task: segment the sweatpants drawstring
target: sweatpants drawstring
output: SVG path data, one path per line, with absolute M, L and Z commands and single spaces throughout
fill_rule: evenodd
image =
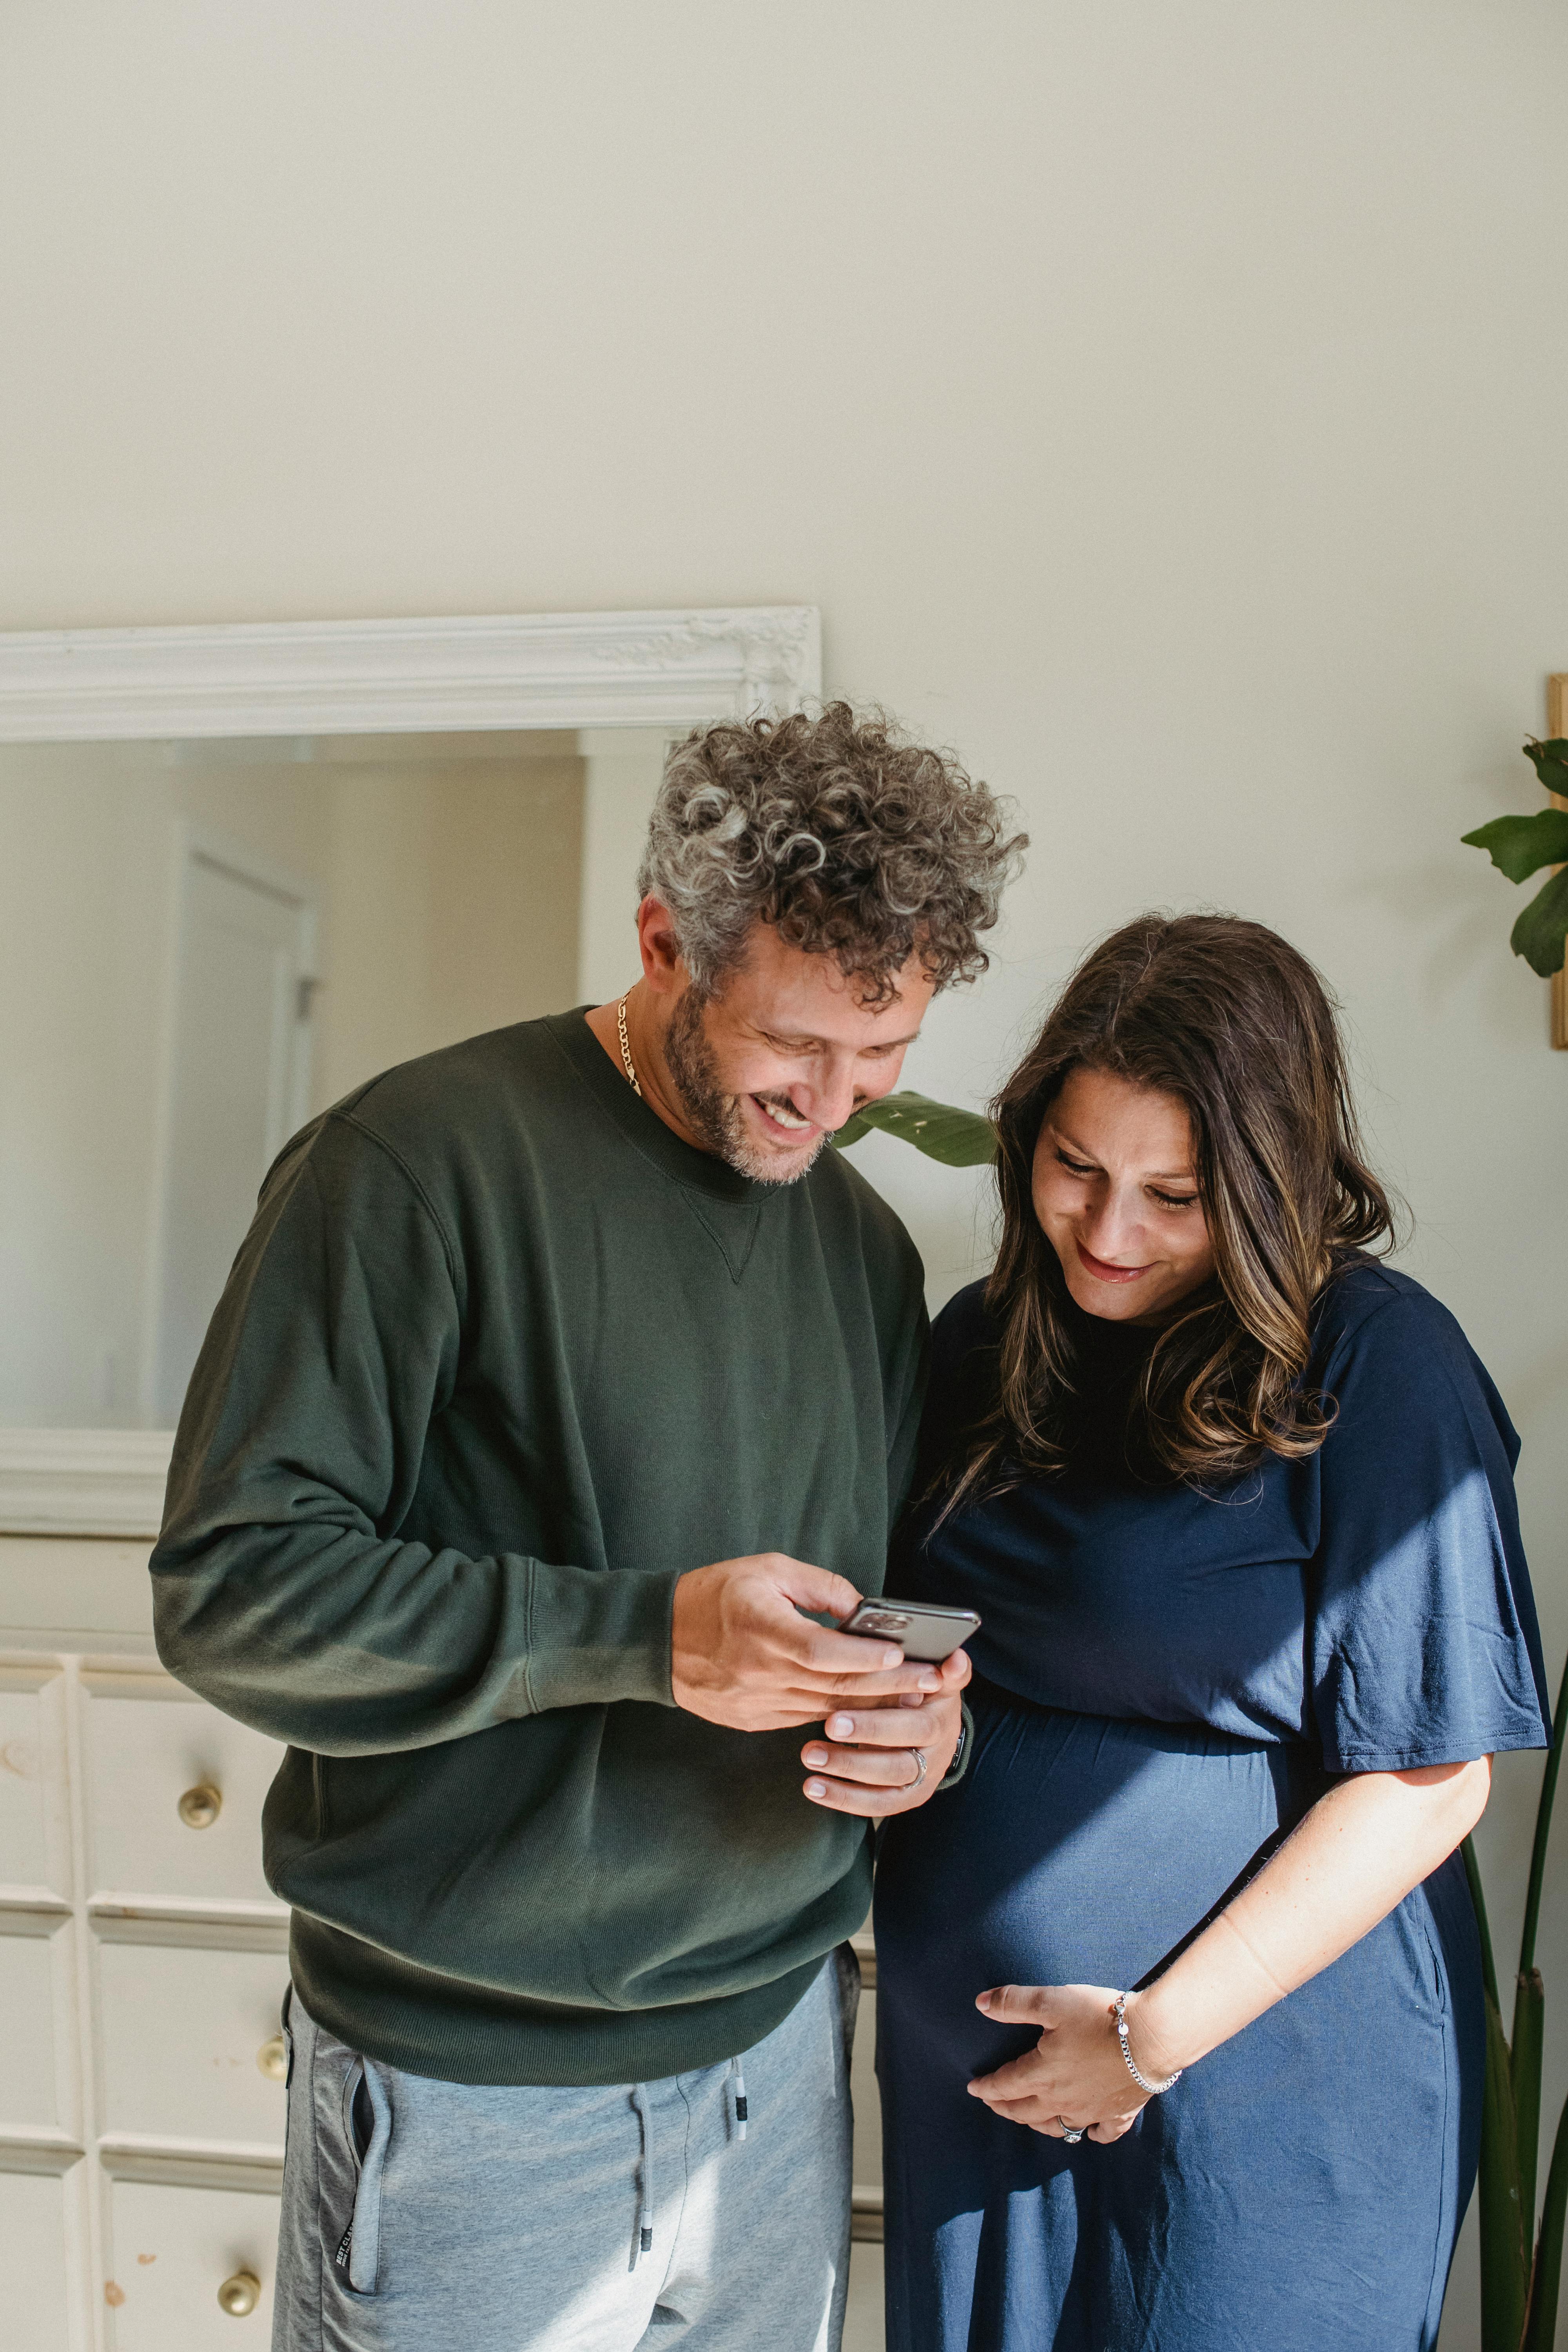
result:
M 653 2241 L 652 2129 L 646 2087 L 640 2083 L 633 2085 L 632 2099 L 638 2115 L 641 2133 L 640 2188 L 636 2242 L 628 2269 L 635 2269 L 641 2255 L 652 2252 Z
M 638 2116 L 641 2137 L 640 2181 L 636 2239 L 628 2268 L 635 2270 L 641 2256 L 653 2251 L 652 2123 L 647 2086 L 640 2083 L 632 2085 L 631 2099 Z M 725 2083 L 731 2105 L 732 2134 L 735 2141 L 743 2142 L 747 2136 L 748 2099 L 741 2060 L 738 2056 L 731 2060 Z

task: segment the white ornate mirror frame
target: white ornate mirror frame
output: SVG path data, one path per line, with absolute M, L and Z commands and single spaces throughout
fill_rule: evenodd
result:
M 792 709 L 820 692 L 820 619 L 815 607 L 786 607 L 272 624 L 0 634 L 0 741 L 108 740 L 690 725 L 764 707 Z M 157 1533 L 172 1434 L 168 1431 L 0 1429 L 0 1533 L 142 1537 Z

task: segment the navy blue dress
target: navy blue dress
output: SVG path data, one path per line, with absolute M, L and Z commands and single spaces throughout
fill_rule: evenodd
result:
M 1454 2239 L 1477 2169 L 1484 2051 L 1478 1936 L 1458 1854 L 1342 1958 L 1197 2064 L 1116 2144 L 1068 2146 L 990 2114 L 963 2086 L 1038 2038 L 984 2019 L 973 1996 L 999 1983 L 1136 1985 L 1157 1974 L 1337 1777 L 1543 1746 L 1548 1701 L 1510 1477 L 1519 1445 L 1497 1392 L 1448 1312 L 1409 1278 L 1362 1262 L 1330 1284 L 1318 1306 L 1310 1382 L 1336 1400 L 1339 1416 L 1320 1452 L 1204 1493 L 1132 1476 L 1121 1446 L 1121 1413 L 1149 1335 L 1083 1316 L 1089 1444 L 1061 1477 L 1030 1480 L 931 1529 L 931 1509 L 914 1515 L 889 1574 L 889 1591 L 977 1607 L 974 1757 L 962 1783 L 883 1832 L 876 1899 L 890 2352 L 1411 2352 L 1434 2345 Z M 938 1319 L 924 1454 L 939 1460 L 987 1384 L 991 1334 L 977 1284 Z

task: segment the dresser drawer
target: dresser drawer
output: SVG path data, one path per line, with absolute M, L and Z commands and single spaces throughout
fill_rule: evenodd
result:
M 68 2176 L 0 2170 L 0 2276 L 3 2280 L 3 2341 L 17 2352 L 72 2352 L 69 2298 L 77 2249 L 68 2244 L 67 2199 L 74 2193 Z
M 282 1748 L 194 1698 L 166 1676 L 91 1673 L 83 1677 L 88 1871 L 94 1901 L 136 1897 L 274 1902 L 261 1873 L 259 1820 L 266 1791 L 282 1759 Z
M 280 2008 L 289 1975 L 285 1953 L 164 1946 L 113 1939 L 100 1942 L 97 1955 L 103 2042 L 104 2129 L 110 2137 L 132 2134 L 269 2148 L 281 2159 L 285 2116 L 284 2083 L 258 2065 L 264 2048 L 276 2063 Z
M 72 2134 L 79 2128 L 74 2040 L 74 1924 L 68 1918 L 0 1913 L 0 2021 L 4 2021 L 5 2058 L 0 2069 L 0 2127 L 16 2131 L 58 2130 Z
M 279 2208 L 277 2198 L 221 2189 L 196 2189 L 121 2179 L 112 2184 L 105 2293 L 111 2352 L 267 2352 L 270 2338 Z M 247 2273 L 259 2284 L 258 2301 L 249 2312 L 232 2316 L 218 2302 L 221 2286 Z
M 58 1670 L 0 1666 L 0 1886 L 8 1895 L 46 1893 L 68 1900 L 71 1893 L 64 1706 L 65 1678 Z

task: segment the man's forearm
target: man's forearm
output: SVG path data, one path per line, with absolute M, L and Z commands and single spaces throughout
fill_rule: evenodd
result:
M 218 1707 L 269 1736 L 321 1755 L 378 1754 L 429 1746 L 545 1709 L 626 1699 L 669 1704 L 669 1622 L 674 1575 L 607 1574 L 506 1553 L 479 1558 L 371 1536 L 323 1519 L 289 1528 L 255 1524 L 183 1542 L 177 1523 L 162 1539 L 152 1559 L 158 1654 L 171 1672 Z

